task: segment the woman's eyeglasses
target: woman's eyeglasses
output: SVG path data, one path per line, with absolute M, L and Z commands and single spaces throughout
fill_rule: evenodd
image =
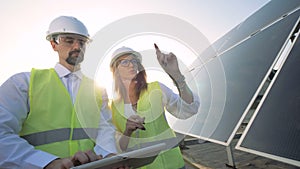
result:
M 140 62 L 136 59 L 123 59 L 119 61 L 119 65 L 120 65 L 124 67 L 128 67 L 131 62 L 133 66 L 138 66 L 138 62 Z

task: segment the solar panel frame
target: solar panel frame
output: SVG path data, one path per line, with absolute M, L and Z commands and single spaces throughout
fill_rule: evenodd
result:
M 290 111 L 286 111 L 284 116 L 280 113 L 274 113 L 270 114 L 270 102 L 274 100 L 274 96 L 278 96 L 278 89 L 283 82 L 286 82 L 288 77 L 286 73 L 288 71 L 290 72 L 290 76 L 296 74 L 300 72 L 299 68 L 294 72 L 295 70 L 291 73 L 290 69 L 292 68 L 291 64 L 297 56 L 300 51 L 300 46 L 299 31 L 293 43 L 293 47 L 290 52 L 284 63 L 278 70 L 270 84 L 257 108 L 254 113 L 250 121 L 238 142 L 235 148 L 239 150 L 251 153 L 269 158 L 283 162 L 300 167 L 300 150 L 300 146 L 291 146 L 300 142 L 300 135 L 290 137 L 298 140 L 287 141 L 285 140 L 277 141 L 283 138 L 285 139 L 286 134 L 281 132 L 275 127 L 281 124 L 281 129 L 283 123 L 277 123 L 279 121 L 283 122 L 283 119 L 289 119 L 288 125 L 295 124 L 295 121 L 291 121 L 296 117 L 288 117 Z M 275 139 L 269 129 L 276 130 L 277 135 L 281 135 Z M 280 107 L 285 106 L 286 110 L 291 110 L 291 106 L 287 108 L 286 102 L 281 102 Z M 278 106 L 279 106 L 278 102 L 274 103 L 274 101 L 271 107 L 275 107 L 275 110 L 279 110 Z M 285 130 L 292 131 L 294 126 L 289 126 L 290 128 Z M 288 153 L 287 150 L 288 148 L 292 149 L 293 153 Z M 266 117 L 271 115 L 274 118 L 270 121 L 271 118 L 266 119 Z M 289 105 L 294 104 L 294 100 L 290 100 L 287 102 L 293 102 Z M 299 24 L 300 16 L 295 26 Z M 298 92 L 296 90 L 292 90 L 294 94 Z M 271 140 L 264 142 L 266 138 Z M 294 69 L 298 65 L 293 65 Z M 277 120 L 273 119 L 278 116 Z M 284 148 L 281 144 L 285 144 Z M 280 146 L 276 147 L 278 143 Z M 275 146 L 277 150 L 274 150 Z M 275 122 L 276 121 L 276 124 L 272 124 Z M 280 94 L 284 96 L 284 94 Z
M 211 137 L 207 137 L 200 134 L 196 133 L 193 131 L 184 131 L 183 132 L 182 127 L 175 127 L 183 125 L 179 121 L 174 128 L 177 132 L 184 134 L 190 135 L 201 139 L 206 140 L 220 144 L 228 146 L 231 142 L 236 132 L 243 120 L 243 119 L 246 115 L 259 92 L 260 88 L 262 88 L 262 83 L 261 85 L 256 87 L 254 91 L 255 92 L 253 96 L 248 96 L 251 98 L 245 107 L 239 114 L 238 120 L 234 122 L 233 123 L 233 128 L 226 128 L 228 132 L 230 132 L 228 137 L 223 138 L 217 137 L 218 133 L 217 134 L 213 133 Z M 269 31 L 267 30 L 270 29 L 275 25 L 276 27 L 276 24 L 282 22 L 280 21 L 285 22 L 287 18 L 291 18 L 292 15 L 291 23 L 295 23 L 298 18 L 295 15 L 291 14 L 271 25 L 266 28 L 265 28 L 259 32 L 254 36 L 249 37 L 247 40 L 233 48 L 225 52 L 221 55 L 220 54 L 219 58 L 222 59 L 223 55 L 226 55 L 234 50 L 239 47 L 258 37 L 259 38 L 261 34 L 265 31 Z M 257 83 L 260 83 L 266 79 L 272 70 L 272 68 L 276 62 L 280 54 L 280 51 L 284 49 L 279 47 L 279 49 L 277 53 L 278 54 L 274 56 L 274 61 L 265 69 L 269 69 L 265 72 L 265 76 Z M 284 39 L 284 43 L 283 41 L 281 45 L 278 46 L 284 46 L 287 42 L 290 35 L 292 31 L 293 25 L 291 25 L 291 27 L 283 39 Z M 223 120 L 223 123 L 230 122 L 230 119 L 226 119 L 228 120 Z M 222 133 L 223 131 L 216 129 L 217 132 Z M 221 128 L 225 126 L 220 125 L 217 127 Z M 232 118 L 228 116 L 230 115 L 223 115 L 228 117 L 225 118 Z

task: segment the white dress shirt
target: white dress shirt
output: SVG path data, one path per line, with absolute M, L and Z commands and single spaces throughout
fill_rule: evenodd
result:
M 18 133 L 19 133 L 30 109 L 28 97 L 28 93 L 30 77 L 30 72 L 22 72 L 14 75 L 1 85 L 0 90 L 0 168 L 8 168 L 12 169 L 19 168 L 28 168 L 32 169 L 45 167 L 48 163 L 57 158 L 57 156 L 48 153 L 40 150 L 37 150 L 25 140 L 19 137 Z M 102 95 L 103 100 L 101 110 L 101 122 L 99 126 L 98 136 L 96 142 L 97 144 L 94 148 L 95 153 L 104 157 L 110 153 L 116 153 L 117 151 L 115 143 L 115 129 L 111 122 L 111 113 L 107 105 L 108 99 L 106 91 L 103 88 Z M 74 101 L 83 75 L 81 71 L 71 72 L 77 77 L 73 79 L 71 88 L 72 92 L 73 100 Z M 58 63 L 54 68 L 59 77 L 68 89 L 67 83 L 68 79 L 64 77 L 70 73 L 70 71 Z

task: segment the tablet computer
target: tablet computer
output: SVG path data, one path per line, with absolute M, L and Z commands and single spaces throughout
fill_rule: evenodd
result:
M 131 168 L 137 168 L 152 163 L 161 151 L 166 149 L 166 143 L 161 143 L 154 145 L 135 150 L 128 152 L 121 153 L 114 156 L 95 161 L 85 164 L 80 165 L 80 166 L 73 167 L 70 169 L 108 169 L 115 168 L 123 166 L 128 166 Z

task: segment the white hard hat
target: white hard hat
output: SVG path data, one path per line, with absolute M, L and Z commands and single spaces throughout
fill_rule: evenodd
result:
M 69 33 L 81 35 L 87 38 L 89 38 L 89 34 L 87 29 L 83 23 L 74 17 L 68 16 L 62 16 L 58 17 L 51 22 L 48 30 L 47 33 L 46 39 L 50 41 L 51 40 L 53 35 L 56 35 L 65 33 Z
M 133 50 L 133 49 L 123 46 L 124 47 L 119 48 L 113 52 L 112 57 L 110 64 L 110 67 L 112 67 L 114 63 L 119 57 L 124 55 L 127 54 L 133 54 L 133 56 L 141 62 L 142 62 L 142 57 L 140 53 Z

